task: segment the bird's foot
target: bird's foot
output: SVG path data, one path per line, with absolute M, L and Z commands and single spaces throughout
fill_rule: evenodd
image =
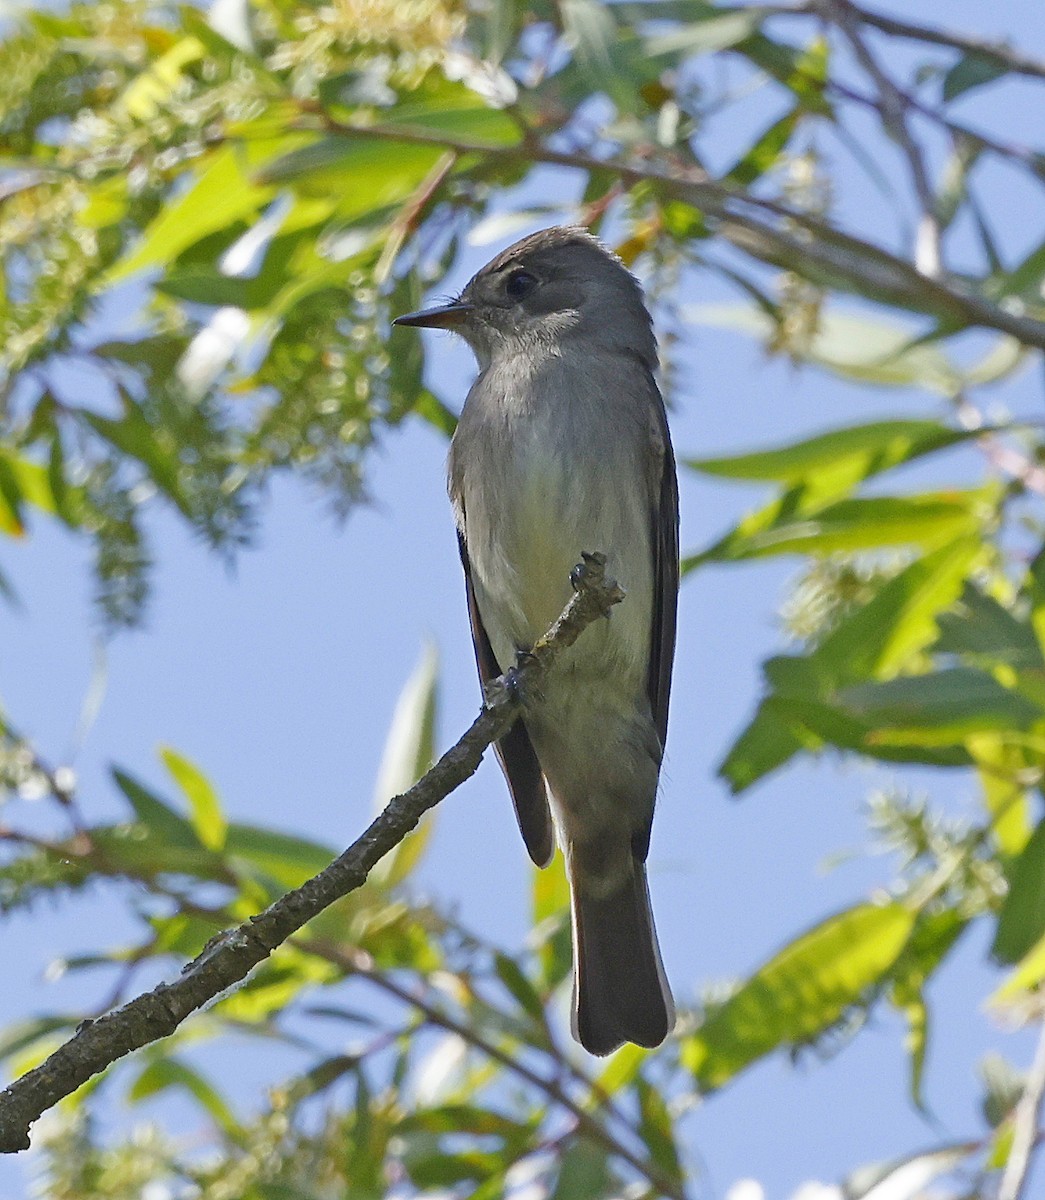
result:
M 535 662 L 536 658 L 529 647 L 516 647 L 516 663 L 504 673 L 505 686 L 509 693 L 516 701 L 520 702 L 524 699 L 522 670 L 529 664 Z
M 605 554 L 598 552 L 582 552 L 582 562 L 575 565 L 570 574 L 570 581 L 574 591 L 579 591 L 586 586 L 598 586 L 603 581 L 607 559 Z

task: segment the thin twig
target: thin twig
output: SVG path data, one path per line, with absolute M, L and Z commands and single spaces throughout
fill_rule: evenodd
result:
M 1019 52 L 1006 42 L 994 42 L 928 26 L 920 25 L 876 12 L 856 4 L 850 4 L 851 9 L 861 22 L 892 36 L 950 48 L 991 62 L 1009 72 L 1045 80 L 1045 62 Z M 820 16 L 823 10 L 822 0 L 812 0 L 789 8 L 782 6 L 776 10 L 777 15 L 806 14 Z
M 857 60 L 874 83 L 879 95 L 878 110 L 884 127 L 896 143 L 907 160 L 921 212 L 915 248 L 915 264 L 922 273 L 935 278 L 942 273 L 941 233 L 936 199 L 928 174 L 923 153 L 914 138 L 907 121 L 908 106 L 905 96 L 880 65 L 862 37 L 858 10 L 847 0 L 824 0 L 821 11 L 835 22 L 850 45 Z
M 403 244 L 409 235 L 415 231 L 441 186 L 454 167 L 458 157 L 455 152 L 449 151 L 443 154 L 393 221 L 373 275 L 375 282 L 381 284 L 386 280 Z
M 1022 1094 L 1013 1112 L 1013 1139 L 998 1192 L 998 1200 L 1022 1200 L 1029 1177 L 1033 1151 L 1038 1139 L 1038 1128 L 1045 1102 L 1045 1020 L 1043 1020 L 1041 1032 L 1033 1063 Z
M 360 838 L 327 868 L 250 920 L 213 938 L 172 984 L 163 984 L 99 1019 L 82 1022 L 73 1037 L 36 1068 L 19 1078 L 0 1094 L 0 1153 L 13 1153 L 30 1147 L 29 1127 L 48 1109 L 122 1056 L 171 1034 L 189 1015 L 241 980 L 291 935 L 335 901 L 363 885 L 371 869 L 416 826 L 421 817 L 475 772 L 487 748 L 506 733 L 518 716 L 527 688 L 539 685 L 540 678 L 593 621 L 606 615 L 625 595 L 615 582 L 604 578 L 605 555 L 588 553 L 572 576 L 576 592 L 552 628 L 508 677 L 488 688 L 483 710 L 468 730 L 411 789 L 391 801 Z
M 997 432 L 985 427 L 986 423 L 982 411 L 969 400 L 963 391 L 954 396 L 955 413 L 963 427 L 973 431 L 984 427 L 984 434 L 975 442 L 989 463 L 1000 473 L 1017 482 L 1026 490 L 1041 495 L 1045 495 L 1045 469 L 1028 454 L 1000 440 Z
M 1036 173 L 1040 171 L 1040 155 L 1027 145 L 1002 140 L 992 135 L 952 120 L 937 109 L 924 102 L 907 90 L 897 87 L 898 92 L 904 103 L 921 117 L 943 129 L 954 141 L 964 140 L 1003 159 L 1009 160 Z M 836 80 L 828 80 L 825 86 L 828 93 L 880 113 L 879 103 L 872 97 Z

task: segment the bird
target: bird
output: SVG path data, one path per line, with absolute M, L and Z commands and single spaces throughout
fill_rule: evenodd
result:
M 600 551 L 627 597 L 610 618 L 588 628 L 522 702 L 521 717 L 495 745 L 527 850 L 537 867 L 547 867 L 559 841 L 570 887 L 574 965 L 572 1033 L 594 1055 L 606 1055 L 628 1042 L 651 1048 L 661 1044 L 675 1025 L 675 1010 L 655 931 L 645 867 L 665 742 L 675 643 L 679 570 L 677 475 L 665 408 L 657 383 L 658 354 L 652 320 L 639 282 L 614 253 L 582 226 L 556 226 L 525 237 L 495 257 L 449 302 L 396 318 L 395 325 L 451 330 L 471 346 L 478 368 L 451 441 L 447 470 L 478 672 L 483 685 L 511 669 L 558 616 L 570 596 L 570 573 L 583 551 Z

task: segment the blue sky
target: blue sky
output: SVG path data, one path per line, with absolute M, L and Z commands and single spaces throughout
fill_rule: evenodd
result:
M 150 525 L 158 558 L 147 628 L 107 646 L 105 702 L 82 747 L 74 734 L 95 663 L 86 551 L 57 528 L 40 521 L 24 544 L 0 546 L 0 565 L 22 594 L 23 610 L 0 609 L 0 693 L 6 711 L 53 763 L 74 760 L 85 808 L 96 817 L 121 811 L 105 774 L 113 761 L 161 787 L 167 784 L 155 750 L 168 743 L 197 762 L 216 784 L 232 818 L 279 825 L 341 846 L 358 834 L 369 818 L 374 778 L 395 699 L 428 640 L 441 656 L 439 746 L 453 741 L 476 713 L 478 698 L 455 539 L 444 487 L 445 441 L 419 420 L 384 439 L 370 466 L 371 504 L 336 526 L 319 497 L 287 481 L 274 487 L 255 547 L 229 571 L 169 517 L 157 512 Z M 889 881 L 889 863 L 857 854 L 828 871 L 828 858 L 866 843 L 861 802 L 892 777 L 878 769 L 833 761 L 788 769 L 734 802 L 714 775 L 715 766 L 750 714 L 759 692 L 759 662 L 782 645 L 775 610 L 798 563 L 787 561 L 706 570 L 683 582 L 669 746 L 650 858 L 650 878 L 667 970 L 683 1004 L 708 984 L 748 973 L 787 937 Z M 934 1128 L 910 1108 L 900 1022 L 884 1009 L 864 1034 L 828 1063 L 805 1057 L 796 1069 L 778 1056 L 756 1067 L 687 1118 L 688 1141 L 706 1172 L 707 1195 L 719 1196 L 740 1176 L 754 1176 L 780 1199 L 810 1177 L 833 1181 L 858 1164 L 980 1131 L 976 1063 L 992 1046 L 1023 1064 L 1029 1059 L 1029 1040 L 990 1025 L 980 1006 L 994 983 L 982 935 L 973 933 L 929 990 L 935 1013 L 926 1094 L 940 1124 Z M 671 424 L 679 457 L 740 451 L 849 421 L 939 411 L 926 394 L 875 391 L 773 360 L 741 334 L 687 327 Z M 527 930 L 530 872 L 499 771 L 491 761 L 435 813 L 435 835 L 414 887 L 456 908 L 465 924 L 510 948 L 519 946 Z M 32 1010 L 95 1004 L 109 983 L 43 979 L 50 959 L 92 945 L 118 945 L 128 932 L 115 900 L 100 888 L 71 904 L 13 917 L 1 929 L 7 964 L 0 1023 Z M 761 494 L 680 473 L 683 549 L 702 547 Z M 948 26 L 1011 37 L 1029 52 L 1045 53 L 1040 7 L 1031 0 L 991 6 L 958 0 L 945 7 Z M 446 335 L 426 333 L 433 383 L 449 402 L 459 404 L 474 370 L 467 349 Z M 1041 239 L 1040 219 L 999 171 L 987 199 L 1013 245 Z M 906 778 L 944 798 L 954 811 L 976 811 L 972 778 L 911 773 Z M 981 107 L 1013 138 L 1042 141 L 1042 118 L 1001 99 Z M 1038 411 L 1041 377 L 1026 371 L 993 397 L 1019 411 Z M 885 220 L 874 199 L 855 189 L 843 196 L 843 212 L 859 228 Z M 240 1096 L 288 1065 L 237 1055 Z M 972 451 L 949 458 L 922 478 L 959 483 L 980 469 Z M 451 292 L 505 242 L 474 247 L 437 290 Z M 687 286 L 686 300 L 736 299 L 710 273 L 698 271 Z M 0 1195 L 24 1189 L 24 1161 L 0 1160 Z M 915 20 L 937 20 L 941 7 L 921 2 L 886 6 Z M 191 1128 L 191 1115 L 175 1106 L 144 1110 Z M 540 193 L 573 195 L 573 183 L 549 174 Z

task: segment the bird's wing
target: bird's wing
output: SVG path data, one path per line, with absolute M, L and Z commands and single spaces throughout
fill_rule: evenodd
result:
M 679 583 L 679 505 L 675 462 L 662 398 L 653 383 L 655 393 L 654 416 L 654 436 L 659 445 L 660 474 L 653 482 L 651 515 L 654 591 L 650 657 L 647 682 L 648 694 L 655 724 L 663 747 L 666 741 L 670 689 L 675 646 L 677 606 Z
M 520 717 L 503 737 L 495 743 L 494 748 L 509 787 L 521 832 L 531 859 L 540 867 L 548 866 L 554 852 L 554 834 L 542 771 L 524 723 Z M 496 659 L 476 601 L 469 558 L 463 533 L 458 532 L 459 548 L 466 581 L 466 590 L 473 643 L 480 680 L 484 686 L 502 673 Z

